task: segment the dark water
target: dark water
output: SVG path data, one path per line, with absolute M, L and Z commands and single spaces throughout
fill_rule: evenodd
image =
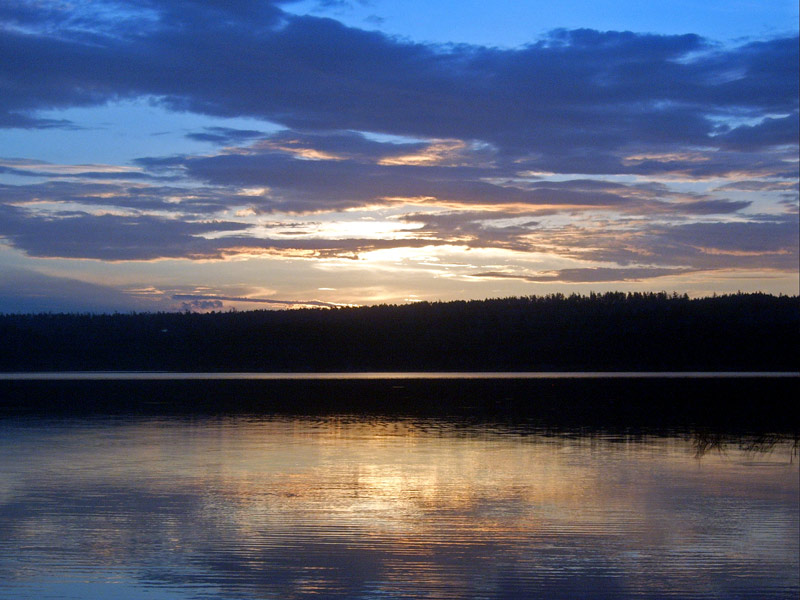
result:
M 0 419 L 0 599 L 86 599 L 471 598 L 797 598 L 800 588 L 798 537 L 800 498 L 797 448 L 791 436 L 712 433 L 696 430 L 650 433 L 616 430 L 543 428 L 539 426 L 410 416 L 318 416 L 234 414 L 152 416 L 10 416 Z

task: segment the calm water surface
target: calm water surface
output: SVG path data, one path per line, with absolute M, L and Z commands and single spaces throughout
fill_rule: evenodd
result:
M 791 443 L 749 439 L 722 441 L 693 434 L 666 436 L 584 435 L 435 420 L 339 417 L 314 418 L 237 416 L 197 418 L 13 418 L 0 420 L 0 598 L 231 599 L 282 598 L 798 598 L 799 459 Z
M 779 378 L 799 378 L 800 372 L 733 372 L 729 371 L 669 372 L 646 372 L 642 371 L 626 372 L 580 372 L 576 371 L 534 372 L 412 372 L 405 371 L 393 372 L 197 372 L 141 371 L 63 371 L 41 372 L 0 372 L 0 380 L 76 380 L 80 381 L 103 380 L 132 380 L 136 381 L 159 380 L 177 381 L 184 380 L 385 380 L 402 379 L 406 380 L 487 379 L 501 380 L 506 379 L 705 379 L 722 378 L 731 379 L 756 377 L 764 379 Z

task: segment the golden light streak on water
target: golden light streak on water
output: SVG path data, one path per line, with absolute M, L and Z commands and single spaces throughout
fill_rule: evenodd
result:
M 154 598 L 421 598 L 606 598 L 736 597 L 785 598 L 797 595 L 798 461 L 789 441 L 748 449 L 743 440 L 720 443 L 686 435 L 663 436 L 562 433 L 429 419 L 242 417 L 225 418 L 25 419 L 0 421 L 0 574 L 0 599 L 133 597 Z

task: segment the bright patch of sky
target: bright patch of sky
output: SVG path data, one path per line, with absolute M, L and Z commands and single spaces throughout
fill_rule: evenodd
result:
M 621 0 L 601 1 L 583 0 L 537 1 L 502 0 L 317 0 L 305 0 L 284 6 L 287 12 L 328 16 L 355 28 L 371 29 L 417 41 L 443 44 L 456 43 L 503 47 L 517 47 L 534 42 L 553 29 L 570 29 L 589 28 L 604 31 L 632 31 L 642 33 L 672 34 L 692 32 L 719 42 L 728 42 L 743 38 L 773 37 L 797 31 L 799 10 L 795 0 Z
M 205 152 L 214 146 L 210 142 L 197 140 L 186 136 L 214 127 L 262 131 L 266 133 L 277 131 L 281 128 L 263 120 L 248 118 L 216 118 L 189 112 L 175 112 L 161 106 L 153 99 L 144 98 L 135 100 L 112 102 L 104 105 L 37 112 L 39 118 L 68 121 L 69 125 L 62 128 L 32 129 L 0 129 L 0 158 L 36 156 L 40 160 L 58 164 L 85 164 L 100 160 L 112 164 L 123 165 L 143 156 L 164 156 Z
M 529 2 L 516 0 L 243 0 L 225 3 L 148 0 L 146 10 L 134 0 L 0 1 L 0 310 L 98 310 L 187 308 L 176 296 L 196 295 L 285 299 L 356 304 L 568 292 L 665 289 L 696 294 L 742 290 L 798 293 L 798 210 L 798 5 L 796 1 L 694 0 Z

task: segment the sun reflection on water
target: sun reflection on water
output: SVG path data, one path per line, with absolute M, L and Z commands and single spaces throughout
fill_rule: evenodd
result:
M 435 421 L 339 419 L 243 418 L 215 419 L 1 423 L 0 512 L 0 570 L 10 587 L 0 589 L 0 598 L 37 598 L 60 577 L 65 587 L 77 571 L 82 581 L 97 584 L 82 591 L 80 597 L 101 597 L 100 590 L 132 588 L 159 598 L 362 597 L 512 598 L 527 597 L 675 597 L 737 589 L 740 597 L 782 597 L 797 590 L 798 468 L 789 442 L 773 444 L 768 452 L 754 452 L 736 444 L 698 456 L 696 439 L 677 436 L 564 435 Z M 125 573 L 121 580 L 109 580 L 110 573 Z

